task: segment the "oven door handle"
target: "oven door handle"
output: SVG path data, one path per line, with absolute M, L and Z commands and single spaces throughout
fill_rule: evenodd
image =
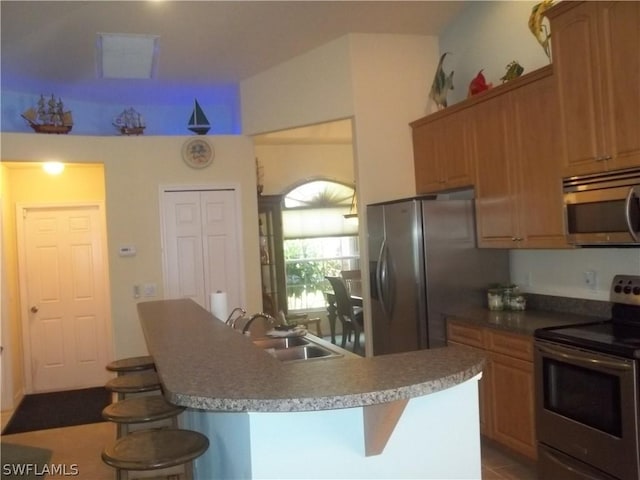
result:
M 631 219 L 632 200 L 637 198 L 640 205 L 640 187 L 636 186 L 630 187 L 626 198 L 625 205 L 625 218 L 629 232 L 635 242 L 640 242 L 640 239 L 632 224 Z M 639 204 L 638 208 L 640 208 Z
M 537 344 L 536 348 L 544 353 L 580 364 L 586 367 L 600 366 L 603 367 L 621 371 L 628 371 L 632 369 L 632 365 L 627 362 L 617 362 L 613 360 L 609 360 L 597 358 L 589 358 L 571 354 L 546 345 Z

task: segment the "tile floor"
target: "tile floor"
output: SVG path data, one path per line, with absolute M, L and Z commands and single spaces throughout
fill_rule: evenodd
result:
M 77 465 L 78 474 L 75 478 L 86 480 L 115 480 L 114 471 L 100 460 L 100 453 L 104 445 L 112 441 L 115 437 L 115 428 L 113 424 L 106 422 L 100 423 L 1 436 L 3 441 L 48 449 L 53 451 L 50 464 Z M 532 465 L 512 457 L 490 443 L 483 442 L 482 451 L 482 480 L 536 480 L 535 469 Z M 46 476 L 47 480 L 61 480 L 71 478 L 63 476 Z

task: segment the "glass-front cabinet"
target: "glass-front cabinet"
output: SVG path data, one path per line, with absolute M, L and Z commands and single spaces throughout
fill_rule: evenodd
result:
M 283 245 L 282 212 L 282 195 L 259 195 L 258 199 L 259 225 L 259 236 L 263 307 L 263 312 L 276 316 L 280 310 L 287 315 L 286 278 Z

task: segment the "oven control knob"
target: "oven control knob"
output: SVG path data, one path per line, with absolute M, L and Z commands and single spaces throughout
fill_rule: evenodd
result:
M 630 294 L 632 290 L 633 289 L 629 286 L 625 286 L 623 289 L 624 293 L 626 294 Z
M 636 295 L 640 295 L 640 286 L 637 286 L 633 287 L 633 294 Z
M 621 293 L 622 289 L 623 288 L 619 285 L 617 285 L 614 287 L 614 291 L 617 293 Z

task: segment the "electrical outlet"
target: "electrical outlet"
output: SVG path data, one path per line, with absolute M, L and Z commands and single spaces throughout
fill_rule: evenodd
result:
M 584 272 L 583 273 L 583 277 L 585 285 L 589 287 L 592 291 L 597 289 L 597 272 L 593 270 L 589 270 Z
M 156 284 L 152 283 L 148 284 L 144 284 L 142 287 L 142 292 L 144 297 L 155 297 L 157 294 L 157 288 Z

